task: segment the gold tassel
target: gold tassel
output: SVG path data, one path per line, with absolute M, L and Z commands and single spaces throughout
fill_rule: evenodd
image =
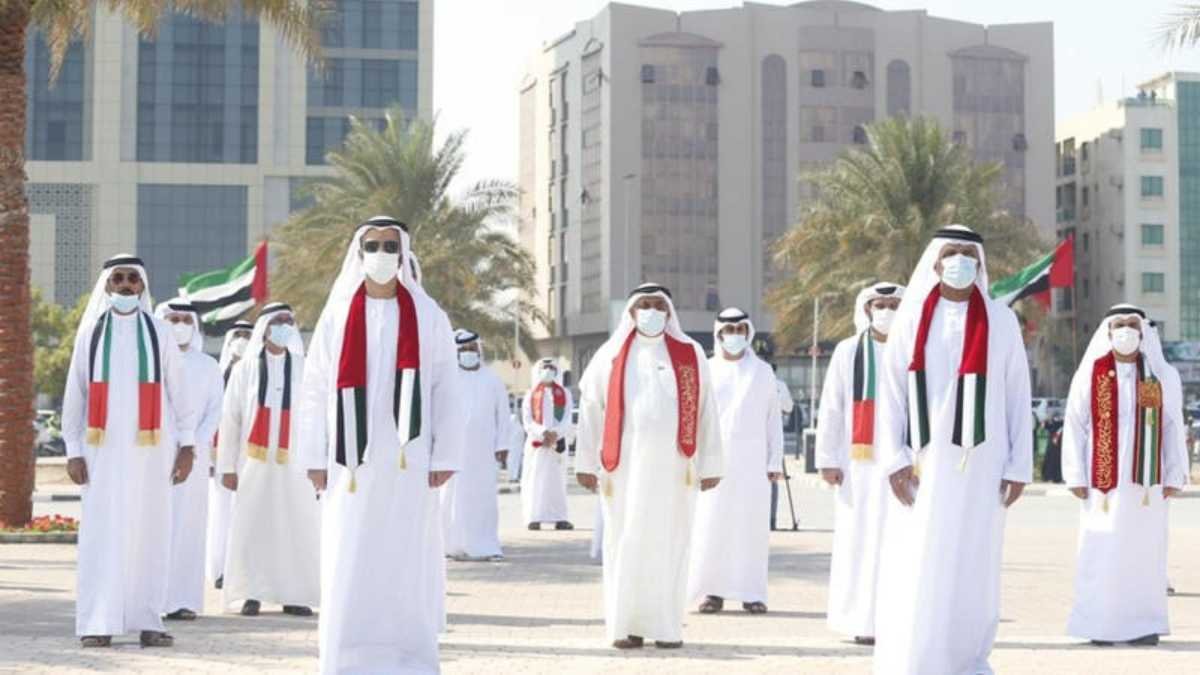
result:
M 919 479 L 921 472 L 921 464 L 919 455 L 914 457 L 913 468 L 913 477 Z
M 1103 500 L 1102 509 L 1104 513 L 1109 513 L 1109 507 L 1108 494 L 1105 492 Z
M 352 494 L 356 492 L 357 486 L 355 473 L 352 469 L 351 474 L 351 480 L 349 485 L 348 492 Z
M 87 444 L 94 447 L 98 447 L 103 445 L 105 437 L 105 431 L 103 428 L 95 427 L 91 427 L 87 429 L 85 440 Z
M 278 448 L 276 452 L 276 463 L 279 465 L 284 465 L 288 464 L 289 460 L 289 450 L 285 448 Z
M 851 459 L 854 461 L 859 461 L 868 462 L 873 460 L 873 446 L 869 444 L 853 444 L 851 447 Z
M 962 458 L 958 466 L 958 470 L 961 472 L 965 472 L 968 463 L 969 455 L 969 450 L 964 448 Z
M 246 449 L 246 453 L 248 458 L 263 462 L 266 462 L 267 452 L 265 447 L 255 444 L 247 444 Z
M 399 470 L 407 470 L 407 465 L 405 448 L 403 446 L 400 450 L 399 463 Z
M 139 430 L 136 435 L 136 444 L 140 447 L 153 447 L 157 446 L 157 442 L 155 440 L 155 432 L 148 430 Z
M 613 488 L 612 481 L 610 477 L 606 475 L 604 478 L 604 485 L 602 491 L 604 498 L 611 498 L 613 495 Z
M 1149 488 L 1146 486 L 1142 502 L 1142 506 L 1145 507 L 1149 506 Z
M 690 460 L 687 465 L 685 476 L 685 486 L 690 488 L 693 484 L 692 466 Z

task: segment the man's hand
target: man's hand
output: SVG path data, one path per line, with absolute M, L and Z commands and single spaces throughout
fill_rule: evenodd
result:
M 889 480 L 893 494 L 904 506 L 912 506 L 914 503 L 913 491 L 919 486 L 919 479 L 915 476 L 912 465 L 902 468 L 890 475 Z
M 543 433 L 543 445 L 551 447 L 556 445 L 559 437 L 557 433 L 553 431 L 547 431 Z
M 68 460 L 67 467 L 67 473 L 72 482 L 77 485 L 84 485 L 88 483 L 88 472 L 86 464 L 86 460 L 82 457 L 76 457 Z
M 767 477 L 770 482 L 776 482 L 783 479 L 783 475 L 782 472 L 768 472 Z
M 591 492 L 595 492 L 597 489 L 598 480 L 596 475 L 591 473 L 577 473 L 576 475 L 577 481 L 580 485 Z
M 1081 500 L 1087 500 L 1088 496 L 1088 487 L 1073 487 L 1069 489 L 1072 494 Z
M 843 473 L 841 469 L 835 468 L 824 468 L 820 470 L 822 479 L 830 486 L 840 486 L 843 482 Z
M 236 473 L 226 473 L 222 475 L 221 480 L 222 485 L 228 490 L 237 492 L 238 486 L 238 477 Z
M 700 489 L 702 492 L 710 490 L 718 486 L 721 480 L 720 476 L 715 478 L 702 478 L 700 482 Z
M 439 488 L 450 479 L 454 472 L 452 471 L 430 471 L 428 477 L 428 483 L 430 488 Z
M 209 477 L 211 478 L 215 476 L 215 468 L 214 466 L 210 466 L 209 471 Z
M 502 467 L 507 468 L 507 460 L 508 450 L 499 450 L 495 452 L 495 457 L 496 461 L 500 463 Z
M 194 461 L 194 450 L 193 446 L 182 446 L 179 450 L 175 459 L 174 466 L 172 473 L 172 483 L 177 485 L 182 483 L 187 480 L 192 470 Z
M 325 491 L 327 487 L 327 482 L 328 474 L 326 469 L 318 469 L 316 470 L 308 470 L 307 475 L 316 492 L 320 493 Z
M 1175 496 L 1181 492 L 1180 488 L 1176 487 L 1171 487 L 1163 486 L 1163 495 L 1164 499 L 1170 498 Z
M 1021 496 L 1025 487 L 1025 483 L 1008 480 L 1002 480 L 1001 487 L 1001 492 L 1005 508 L 1009 507 L 1018 500 Z

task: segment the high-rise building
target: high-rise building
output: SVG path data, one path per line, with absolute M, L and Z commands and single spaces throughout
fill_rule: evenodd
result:
M 340 0 L 321 34 L 326 59 L 322 73 L 304 63 L 273 28 L 235 10 L 224 23 L 211 24 L 178 14 L 165 17 L 154 40 L 143 38 L 119 16 L 98 7 L 89 41 L 72 46 L 57 82 L 50 84 L 48 51 L 41 34 L 30 32 L 25 69 L 29 76 L 28 127 L 26 146 L 33 280 L 47 296 L 67 305 L 89 290 L 100 261 L 120 251 L 136 252 L 145 258 L 156 299 L 174 295 L 180 273 L 207 271 L 236 261 L 303 202 L 296 189 L 305 179 L 328 174 L 323 154 L 340 144 L 348 129 L 347 114 L 380 121 L 386 108 L 398 103 L 414 116 L 432 117 L 432 0 Z
M 1058 299 L 1058 309 L 1075 319 L 1080 336 L 1089 336 L 1111 305 L 1126 301 L 1142 306 L 1159 325 L 1166 340 L 1200 340 L 1200 74 L 1171 72 L 1139 85 L 1136 95 L 1103 104 L 1058 126 L 1056 148 L 1056 195 L 1059 236 L 1074 234 L 1077 265 L 1074 293 L 1062 292 Z
M 769 246 L 791 226 L 811 187 L 799 177 L 827 164 L 846 148 L 865 142 L 864 124 L 896 115 L 927 115 L 936 119 L 979 160 L 1003 163 L 1006 207 L 1053 234 L 1053 31 L 1050 23 L 985 26 L 928 16 L 924 11 L 883 11 L 854 1 L 816 0 L 783 6 L 748 3 L 735 8 L 681 13 L 613 3 L 536 52 L 520 87 L 521 240 L 538 261 L 537 301 L 550 319 L 544 349 L 565 355 L 578 372 L 609 331 L 629 289 L 645 279 L 671 286 L 684 328 L 708 343 L 715 310 L 734 304 L 751 313 L 761 333 L 769 335 L 773 324 L 762 300 L 776 274 L 770 262 Z M 863 265 L 863 277 L 871 277 L 869 251 L 859 259 L 829 263 Z

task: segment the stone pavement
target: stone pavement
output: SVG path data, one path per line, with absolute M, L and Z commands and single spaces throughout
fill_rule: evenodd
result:
M 586 557 L 595 498 L 573 493 L 570 506 L 579 530 L 567 533 L 526 531 L 519 521 L 519 496 L 501 494 L 502 535 L 508 557 L 504 563 L 449 563 L 449 630 L 442 642 L 444 673 L 868 673 L 871 653 L 826 630 L 824 619 L 832 517 L 830 494 L 822 489 L 796 486 L 802 529 L 772 534 L 770 614 L 754 618 L 736 610 L 715 616 L 687 615 L 684 649 L 666 654 L 649 648 L 637 653 L 620 653 L 604 645 L 599 566 Z M 209 594 L 207 614 L 194 623 L 172 626 L 178 645 L 170 650 L 141 650 L 130 637 L 111 650 L 80 650 L 73 635 L 74 545 L 0 545 L 0 672 L 73 672 L 91 670 L 118 672 L 312 672 L 316 662 L 316 620 L 285 617 L 269 606 L 258 619 L 218 614 L 219 595 Z M 1200 499 L 1181 500 L 1172 507 L 1171 579 L 1180 592 L 1169 601 L 1173 632 L 1157 649 L 1094 648 L 1062 635 L 1071 599 L 1077 512 L 1074 500 L 1035 495 L 1018 503 L 1009 516 L 1005 553 L 1001 627 L 991 662 L 997 673 L 1042 674 L 1197 673 L 1200 666 Z M 37 512 L 71 514 L 78 504 L 40 503 Z M 785 510 L 779 524 L 791 524 Z

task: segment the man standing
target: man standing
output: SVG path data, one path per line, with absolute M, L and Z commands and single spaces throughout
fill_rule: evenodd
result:
M 321 563 L 320 668 L 322 672 L 438 672 L 437 636 L 444 618 L 442 534 L 436 490 L 461 468 L 465 432 L 459 374 L 452 330 L 445 312 L 412 280 L 410 265 L 399 265 L 410 247 L 406 224 L 381 215 L 358 226 L 313 335 L 300 407 L 302 455 L 314 486 L 322 492 L 323 537 Z
M 225 391 L 218 457 L 223 486 L 236 492 L 225 568 L 224 605 L 242 600 L 241 615 L 257 616 L 263 601 L 282 605 L 284 614 L 309 617 L 320 596 L 319 580 L 320 516 L 316 497 L 292 451 L 297 442 L 297 419 L 291 412 L 304 376 L 304 350 L 290 306 L 272 302 L 261 309 L 243 359 L 234 367 Z
M 531 389 L 524 398 L 523 419 L 526 436 L 524 466 L 521 479 L 521 495 L 524 518 L 529 530 L 539 530 L 543 522 L 555 523 L 555 530 L 572 530 L 573 526 L 568 519 L 566 488 L 566 475 L 564 463 L 568 443 L 573 433 L 572 416 L 573 400 L 569 391 L 562 386 L 559 371 L 552 358 L 543 358 L 533 367 Z
M 715 354 L 709 361 L 713 391 L 720 416 L 725 472 L 719 488 L 698 496 L 695 547 L 691 557 L 688 597 L 699 604 L 700 613 L 721 612 L 726 598 L 741 601 L 743 609 L 752 614 L 766 613 L 769 542 L 769 483 L 782 478 L 783 435 L 778 395 L 772 369 L 753 352 L 754 327 L 748 315 L 740 309 L 730 308 L 719 313 L 714 326 Z
M 787 383 L 776 375 L 775 382 L 781 415 L 781 424 L 786 428 L 790 424 L 791 416 L 795 407 L 795 402 Z M 770 495 L 769 528 L 772 532 L 776 530 L 778 497 L 779 493 L 779 481 L 770 481 Z M 777 373 L 777 365 L 771 363 L 772 373 Z M 784 460 L 781 456 L 781 469 L 785 469 L 783 464 Z M 783 479 L 787 480 L 786 471 L 783 471 Z
M 1112 307 L 1096 331 L 1073 380 L 1067 402 L 1062 455 L 1064 479 L 1070 491 L 1082 501 L 1074 603 L 1068 624 L 1068 633 L 1106 647 L 1118 641 L 1143 646 L 1158 645 L 1159 636 L 1169 632 L 1167 605 L 1167 499 L 1177 494 L 1187 481 L 1188 468 L 1180 391 L 1172 384 L 1178 376 L 1164 358 L 1155 333 L 1141 309 L 1127 304 Z
M 174 639 L 164 632 L 161 614 L 166 598 L 171 525 L 171 485 L 186 482 L 193 466 L 196 414 L 186 388 L 186 371 L 180 351 L 171 345 L 170 328 L 152 316 L 145 269 L 141 259 L 123 254 L 106 261 L 80 322 L 64 393 L 63 437 L 67 452 L 69 477 L 82 487 L 82 523 L 78 545 L 78 592 L 75 629 L 84 647 L 109 647 L 113 636 L 139 630 L 143 647 L 171 647 Z
M 614 334 L 597 350 L 581 380 L 580 432 L 577 448 L 578 483 L 603 495 L 604 523 L 603 562 L 607 638 L 619 649 L 641 648 L 645 639 L 654 640 L 659 648 L 679 648 L 682 644 L 682 622 L 686 602 L 687 560 L 697 492 L 716 488 L 723 470 L 719 416 L 703 349 L 682 331 L 667 288 L 646 283 L 633 291 Z
M 159 304 L 155 314 L 169 324 L 174 342 L 182 353 L 186 380 L 198 418 L 195 434 L 196 452 L 193 469 L 186 481 L 172 488 L 172 515 L 171 544 L 165 613 L 168 620 L 194 620 L 204 603 L 205 547 L 205 528 L 208 506 L 208 475 L 211 469 L 210 449 L 221 418 L 223 386 L 218 363 L 204 352 L 199 316 L 191 304 L 179 299 Z
M 222 476 L 216 473 L 218 440 L 214 438 L 211 456 L 209 498 L 209 516 L 207 526 L 207 579 L 219 590 L 223 588 L 223 577 L 234 492 L 222 485 Z M 227 385 L 234 366 L 242 358 L 254 327 L 253 323 L 246 321 L 238 321 L 226 332 L 218 364 L 223 387 Z
M 461 400 L 460 409 L 465 418 L 466 438 L 462 468 L 442 489 L 441 499 L 446 531 L 446 553 L 455 560 L 503 560 L 498 533 L 498 465 L 505 460 L 511 434 L 507 392 L 503 383 L 491 370 L 483 366 L 482 342 L 476 333 L 460 329 L 455 335 L 458 354 Z
M 836 489 L 834 537 L 829 587 L 828 625 L 835 631 L 854 637 L 856 644 L 874 645 L 877 576 L 879 568 L 882 533 L 889 494 L 887 475 L 875 449 L 876 407 L 879 376 L 877 365 L 882 361 L 890 327 L 904 290 L 896 284 L 878 283 L 860 291 L 854 305 L 856 334 L 838 343 L 832 356 L 822 390 L 816 441 L 816 463 L 825 481 Z
M 963 226 L 951 226 L 939 230 L 918 263 L 899 308 L 881 361 L 877 450 L 898 504 L 888 505 L 877 606 L 875 664 L 876 673 L 991 673 L 987 660 L 999 620 L 1000 569 L 1006 508 L 1017 500 L 1032 476 L 1032 439 L 1029 371 L 1019 321 L 1009 308 L 990 299 L 982 237 Z

